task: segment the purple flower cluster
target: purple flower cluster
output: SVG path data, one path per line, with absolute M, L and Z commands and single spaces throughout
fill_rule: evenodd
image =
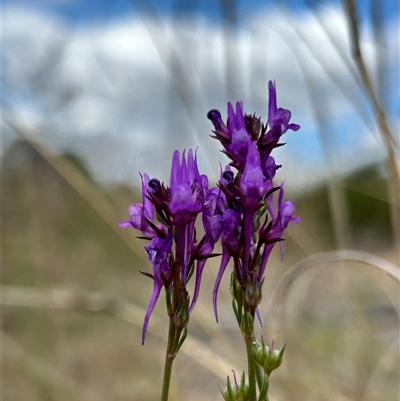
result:
M 291 201 L 283 201 L 283 184 L 274 188 L 273 181 L 277 168 L 281 168 L 270 154 L 274 148 L 278 147 L 281 136 L 288 130 L 297 131 L 300 127 L 296 124 L 289 124 L 291 111 L 277 107 L 275 85 L 269 81 L 268 123 L 264 125 L 255 115 L 244 114 L 242 102 L 237 102 L 235 108 L 228 102 L 228 118 L 225 124 L 218 110 L 211 110 L 207 116 L 214 125 L 214 137 L 220 141 L 230 162 L 222 172 L 216 187 L 209 188 L 208 177 L 199 173 L 196 155 L 191 149 L 181 154 L 177 151 L 173 154 L 170 185 L 166 186 L 157 179 L 142 175 L 142 204 L 132 204 L 129 209 L 130 220 L 119 223 L 121 227 L 131 227 L 142 232 L 141 237 L 151 242 L 145 247 L 153 268 L 152 273 L 142 273 L 153 279 L 153 290 L 145 316 L 142 337 L 144 341 L 149 319 L 163 287 L 167 290 L 181 288 L 186 290 L 186 285 L 190 277 L 195 276 L 194 291 L 190 307 L 191 312 L 199 295 L 202 273 L 207 259 L 213 256 L 214 245 L 221 239 L 222 253 L 221 262 L 213 293 L 213 305 L 217 321 L 217 293 L 224 272 L 230 260 L 233 259 L 234 273 L 238 284 L 244 293 L 258 293 L 253 290 L 261 287 L 268 258 L 275 244 L 282 241 L 282 236 L 290 221 L 299 222 L 299 218 L 293 217 L 294 207 Z M 205 234 L 198 240 L 196 234 L 195 223 L 200 214 Z M 255 309 L 260 300 L 250 296 L 245 301 Z M 273 196 L 279 190 L 277 204 L 274 203 Z
M 185 288 L 189 277 L 192 275 L 195 264 L 197 265 L 195 288 L 191 308 L 192 310 L 199 293 L 201 276 L 207 258 L 213 256 L 212 252 L 215 244 L 219 240 L 220 232 L 215 231 L 215 223 L 213 216 L 217 199 L 214 190 L 209 190 L 207 176 L 199 174 L 196 156 L 190 148 L 187 154 L 175 151 L 173 157 L 170 182 L 170 186 L 166 186 L 157 179 L 150 179 L 146 174 L 142 174 L 142 203 L 129 206 L 130 220 L 119 223 L 122 228 L 131 227 L 142 232 L 141 238 L 149 240 L 149 245 L 145 247 L 153 269 L 152 273 L 141 272 L 153 280 L 153 289 L 145 316 L 141 342 L 144 342 L 149 319 L 163 287 L 167 289 L 173 286 L 176 290 Z M 202 212 L 205 235 L 197 242 L 195 227 L 196 218 Z M 158 223 L 154 220 L 157 215 Z
M 223 252 L 219 271 L 214 288 L 213 299 L 214 310 L 217 320 L 217 294 L 220 282 L 229 260 L 233 259 L 235 277 L 243 292 L 254 295 L 260 293 L 267 261 L 274 245 L 283 240 L 282 236 L 290 221 L 298 223 L 301 219 L 293 217 L 294 207 L 291 201 L 283 201 L 283 184 L 279 187 L 274 187 L 273 180 L 277 169 L 282 166 L 275 164 L 274 158 L 270 155 L 273 149 L 280 146 L 280 138 L 288 129 L 296 131 L 301 127 L 296 124 L 289 124 L 291 111 L 277 107 L 275 86 L 270 80 L 269 89 L 268 122 L 265 126 L 255 115 L 243 114 L 243 106 L 241 102 L 236 102 L 236 111 L 229 102 L 227 124 L 222 121 L 221 113 L 217 110 L 212 110 L 207 114 L 214 126 L 214 137 L 221 142 L 225 153 L 231 161 L 226 168 L 218 184 L 225 198 L 225 209 L 221 209 L 223 227 L 221 238 Z M 258 295 L 252 299 L 245 299 L 249 305 L 256 308 L 261 299 Z M 273 193 L 279 189 L 278 204 L 274 206 Z

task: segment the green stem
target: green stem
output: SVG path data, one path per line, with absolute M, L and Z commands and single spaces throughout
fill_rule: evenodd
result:
M 268 394 L 267 395 L 269 384 L 269 377 L 266 375 L 264 375 L 263 381 L 262 385 L 260 389 L 260 393 L 258 399 L 258 401 L 269 401 Z
M 176 355 L 173 349 L 175 341 L 175 327 L 172 315 L 169 319 L 169 324 L 168 341 L 165 360 L 164 370 L 163 383 L 161 397 L 161 401 L 168 401 L 170 382 L 173 362 Z
M 245 329 L 244 338 L 246 345 L 248 368 L 249 401 L 256 401 L 256 368 L 254 359 L 253 336 L 253 328 L 249 320 L 247 313 L 246 312 L 245 316 Z

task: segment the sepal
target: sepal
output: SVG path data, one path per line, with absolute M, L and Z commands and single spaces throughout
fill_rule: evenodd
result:
M 249 388 L 245 381 L 245 375 L 243 371 L 239 385 L 237 382 L 235 372 L 233 372 L 234 378 L 234 384 L 231 383 L 229 376 L 227 378 L 227 387 L 223 390 L 220 388 L 221 393 L 225 401 L 249 401 L 248 395 L 249 391 Z
M 262 337 L 262 343 L 256 342 L 254 344 L 254 350 L 255 348 L 254 356 L 255 362 L 264 370 L 265 374 L 269 376 L 273 370 L 277 369 L 282 363 L 283 355 L 286 345 L 285 343 L 281 349 L 274 349 L 274 341 L 271 346 L 272 347 L 266 346 L 264 342 Z

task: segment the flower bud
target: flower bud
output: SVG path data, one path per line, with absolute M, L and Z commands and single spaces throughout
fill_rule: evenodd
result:
M 274 344 L 272 342 L 271 348 L 265 345 L 262 338 L 262 342 L 261 347 L 258 342 L 254 344 L 255 351 L 254 355 L 256 363 L 263 369 L 265 373 L 269 376 L 272 371 L 276 369 L 281 365 L 286 344 L 279 350 L 274 350 L 273 347 Z
M 239 386 L 237 383 L 235 373 L 234 374 L 234 384 L 231 383 L 229 376 L 227 378 L 227 387 L 223 390 L 220 389 L 222 395 L 225 401 L 248 401 L 248 396 L 249 388 L 245 381 L 245 376 L 243 372 Z

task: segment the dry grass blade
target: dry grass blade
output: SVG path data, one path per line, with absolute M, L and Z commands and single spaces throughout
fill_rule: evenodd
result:
M 348 261 L 357 262 L 375 267 L 389 275 L 394 280 L 400 284 L 400 268 L 384 259 L 372 254 L 363 251 L 351 250 L 338 250 L 309 256 L 291 267 L 281 278 L 278 282 L 273 293 L 268 301 L 266 309 L 268 314 L 269 313 L 281 304 L 282 297 L 286 294 L 292 283 L 300 276 L 311 268 L 330 263 Z
M 389 166 L 398 191 L 400 187 L 400 173 L 395 150 L 398 150 L 399 145 L 396 141 L 392 133 L 389 128 L 385 112 L 379 103 L 378 99 L 373 86 L 371 78 L 366 67 L 360 46 L 359 31 L 359 26 L 357 12 L 357 8 L 354 0 L 346 0 L 347 11 L 349 20 L 351 42 L 352 44 L 352 54 L 365 88 L 371 101 L 380 132 L 388 153 L 389 159 Z
M 371 126 L 372 121 L 369 115 L 362 106 L 362 105 L 353 98 L 348 87 L 342 84 L 334 72 L 331 67 L 331 63 L 327 61 L 328 59 L 321 57 L 321 55 L 313 45 L 313 43 L 309 41 L 293 21 L 291 17 L 284 7 L 278 2 L 280 9 L 286 17 L 287 26 L 289 26 L 298 37 L 309 52 L 311 57 L 318 63 L 325 73 L 327 78 L 334 84 L 337 89 L 352 106 L 354 110 L 367 127 Z M 306 58 L 301 54 L 300 49 L 295 46 L 291 46 L 291 40 L 284 29 L 276 29 L 275 32 L 280 35 L 281 38 L 285 40 L 288 46 L 295 56 L 297 60 L 303 76 L 310 74 L 312 75 L 313 71 L 306 68 L 305 63 Z M 317 13 L 311 8 L 316 19 L 325 33 L 327 38 L 332 44 L 340 60 L 347 66 L 349 66 L 349 62 L 336 43 L 332 35 L 322 23 Z M 360 86 L 359 81 L 351 68 L 348 68 L 349 73 L 354 79 L 355 85 Z M 314 77 L 310 76 L 309 80 L 311 81 Z

